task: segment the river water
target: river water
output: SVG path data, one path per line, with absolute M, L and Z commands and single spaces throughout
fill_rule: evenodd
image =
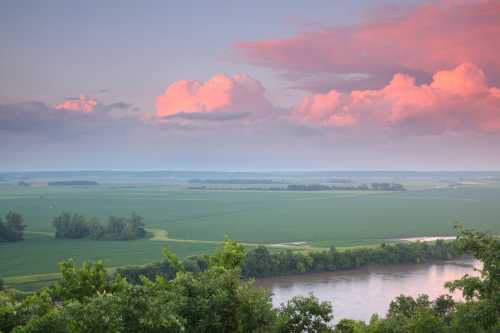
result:
M 306 295 L 313 293 L 320 301 L 329 301 L 333 304 L 334 318 L 335 322 L 343 318 L 355 319 L 368 321 L 374 312 L 384 317 L 391 301 L 401 294 L 409 295 L 415 297 L 422 293 L 428 294 L 431 300 L 446 292 L 444 286 L 445 282 L 457 279 L 466 274 L 475 274 L 473 267 L 480 268 L 480 262 L 470 259 L 465 259 L 450 262 L 427 264 L 382 266 L 337 272 L 315 273 L 291 276 L 258 279 L 255 285 L 270 289 L 273 293 L 273 305 L 277 307 L 291 298 L 298 295 Z M 460 293 L 455 293 L 454 297 L 460 300 Z

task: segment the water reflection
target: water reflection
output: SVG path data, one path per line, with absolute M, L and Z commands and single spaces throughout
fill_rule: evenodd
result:
M 459 261 L 431 264 L 386 266 L 382 267 L 373 267 L 341 272 L 317 273 L 303 275 L 260 279 L 255 283 L 259 286 L 270 289 L 273 293 L 273 303 L 276 307 L 296 295 L 307 295 L 312 293 L 322 301 L 329 301 L 333 304 L 335 319 L 349 318 L 363 320 L 369 320 L 373 312 L 384 316 L 391 301 L 401 294 L 410 295 L 415 297 L 422 293 L 426 293 L 432 299 L 446 292 L 444 288 L 445 282 L 457 279 L 466 274 L 474 274 L 473 267 L 479 267 L 480 263 L 474 260 L 463 260 Z M 461 298 L 457 292 L 454 298 Z

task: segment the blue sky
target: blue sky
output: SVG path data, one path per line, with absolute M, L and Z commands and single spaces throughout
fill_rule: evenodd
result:
M 110 101 L 121 100 L 135 104 L 146 110 L 154 108 L 154 99 L 172 82 L 183 79 L 206 80 L 216 73 L 246 73 L 266 83 L 266 87 L 272 98 L 283 104 L 289 104 L 303 94 L 285 89 L 289 84 L 268 70 L 249 65 L 234 55 L 231 45 L 237 41 L 286 37 L 304 29 L 351 24 L 356 22 L 378 3 L 390 3 L 369 1 L 315 1 L 312 7 L 309 1 L 189 1 L 62 1 L 58 0 L 44 1 L 7 0 L 2 2 L 0 14 L 0 38 L 3 44 L 0 54 L 0 101 L 5 103 L 33 100 L 55 103 L 66 97 L 82 94 L 97 95 L 102 88 L 110 91 L 103 98 Z

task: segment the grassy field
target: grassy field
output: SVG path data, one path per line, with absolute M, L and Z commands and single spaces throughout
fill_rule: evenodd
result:
M 116 267 L 131 264 L 144 264 L 161 258 L 161 249 L 166 244 L 181 257 L 211 251 L 227 236 L 253 246 L 258 243 L 271 244 L 276 247 L 288 247 L 283 243 L 306 242 L 305 248 L 317 248 L 335 246 L 351 246 L 375 244 L 388 239 L 421 236 L 440 236 L 453 235 L 453 226 L 456 222 L 478 229 L 500 234 L 500 186 L 466 186 L 455 188 L 436 188 L 435 184 L 414 181 L 407 192 L 332 192 L 212 191 L 187 190 L 174 185 L 145 185 L 129 186 L 101 185 L 94 187 L 22 187 L 14 185 L 0 185 L 0 215 L 11 209 L 24 214 L 28 227 L 25 241 L 18 243 L 0 243 L 0 276 L 12 278 L 57 272 L 57 262 L 71 257 L 78 261 L 103 259 L 107 266 Z M 51 219 L 62 211 L 76 212 L 105 219 L 110 215 L 124 216 L 134 211 L 145 217 L 146 224 L 153 234 L 150 239 L 122 242 L 79 240 L 53 240 Z

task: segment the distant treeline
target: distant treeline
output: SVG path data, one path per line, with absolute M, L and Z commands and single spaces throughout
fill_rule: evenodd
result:
M 254 278 L 289 275 L 312 272 L 329 272 L 363 267 L 369 265 L 380 265 L 422 263 L 435 260 L 447 260 L 457 257 L 459 253 L 454 241 L 448 242 L 438 240 L 433 243 L 420 242 L 410 243 L 383 244 L 375 248 L 361 248 L 340 252 L 333 246 L 327 251 L 303 253 L 289 250 L 284 251 L 272 252 L 264 245 L 247 251 L 241 268 L 243 278 Z M 170 279 L 175 277 L 176 269 L 167 262 L 163 262 L 137 267 L 130 267 L 119 269 L 119 273 L 132 283 L 140 283 L 140 276 L 143 275 L 151 279 L 158 275 Z M 207 256 L 192 256 L 185 259 L 182 263 L 186 270 L 195 273 L 203 271 L 209 266 Z
M 78 180 L 68 180 L 64 181 L 54 181 L 48 182 L 48 185 L 51 186 L 90 186 L 99 185 L 99 183 L 94 181 Z
M 188 187 L 188 189 L 195 190 L 245 190 L 268 191 L 340 191 L 404 191 L 406 190 L 402 184 L 396 183 L 388 183 L 385 182 L 381 183 L 377 183 L 354 185 L 347 185 L 341 186 L 337 185 L 315 184 L 291 184 L 286 187 L 220 187 L 196 186 Z
M 5 216 L 5 223 L 0 215 L 0 242 L 9 242 L 22 241 L 24 238 L 24 230 L 26 226 L 24 224 L 24 219 L 21 214 L 10 211 Z
M 252 191 L 284 191 L 288 190 L 284 187 L 260 187 L 256 186 L 242 187 L 225 187 L 219 186 L 215 187 L 207 186 L 191 186 L 186 189 L 193 190 L 221 190 Z
M 284 184 L 284 182 L 283 181 L 268 179 L 190 179 L 189 182 L 195 184 Z
M 243 275 L 248 278 L 255 277 L 281 276 L 300 273 L 333 271 L 358 268 L 369 265 L 384 265 L 399 264 L 422 263 L 435 260 L 448 260 L 457 256 L 458 252 L 453 242 L 446 242 L 439 240 L 434 243 L 419 242 L 409 243 L 383 244 L 375 248 L 361 248 L 340 252 L 333 246 L 327 251 L 305 253 L 289 251 L 271 252 L 263 245 L 247 252 L 246 258 L 242 267 Z
M 344 184 L 353 183 L 353 181 L 349 179 L 331 179 L 327 182 L 332 183 L 339 183 Z
M 59 239 L 73 239 L 88 238 L 96 240 L 130 240 L 143 238 L 147 235 L 144 226 L 143 218 L 133 212 L 129 218 L 110 216 L 106 225 L 102 225 L 97 218 L 87 219 L 84 215 L 78 214 L 71 214 L 66 212 L 61 214 L 53 219 L 53 225 L 56 229 L 55 237 Z
M 398 183 L 390 183 L 382 182 L 384 183 L 379 183 L 363 184 L 355 186 L 344 186 L 317 184 L 295 184 L 287 186 L 286 190 L 291 191 L 318 191 L 339 190 L 343 190 L 350 191 L 348 190 L 365 191 L 371 191 L 369 190 L 378 191 L 404 191 L 405 189 L 403 185 Z

